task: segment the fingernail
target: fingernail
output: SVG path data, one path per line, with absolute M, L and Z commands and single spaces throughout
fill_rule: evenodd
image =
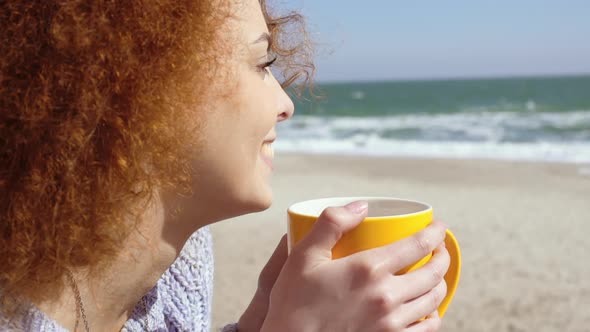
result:
M 357 214 L 361 214 L 365 212 L 368 208 L 368 202 L 366 201 L 355 201 L 344 206 L 347 210 L 353 213 Z

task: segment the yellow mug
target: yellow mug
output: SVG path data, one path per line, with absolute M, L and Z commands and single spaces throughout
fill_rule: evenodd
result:
M 288 249 L 290 254 L 292 248 L 310 231 L 314 223 L 325 208 L 333 206 L 342 206 L 355 201 L 362 200 L 369 202 L 368 216 L 355 228 L 343 236 L 331 251 L 334 260 L 361 251 L 389 244 L 418 232 L 432 222 L 433 210 L 430 205 L 415 201 L 386 197 L 333 197 L 300 202 L 288 207 Z M 454 235 L 448 229 L 445 244 L 450 255 L 451 261 L 448 271 L 444 278 L 447 285 L 447 294 L 438 308 L 439 316 L 443 317 L 451 300 L 455 293 L 458 285 L 461 267 L 461 258 L 459 245 Z M 431 258 L 432 253 L 403 270 L 399 271 L 399 275 L 416 269 L 423 265 Z

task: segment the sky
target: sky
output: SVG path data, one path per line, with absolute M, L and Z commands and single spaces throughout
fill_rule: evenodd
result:
M 435 1 L 413 0 L 406 1 L 386 0 L 279 0 L 280 9 L 290 8 L 301 11 L 307 19 L 309 31 L 317 44 L 316 51 L 317 81 L 358 81 L 471 77 L 493 77 L 565 75 L 590 74 L 590 0 L 499 0 L 493 1 L 455 0 Z

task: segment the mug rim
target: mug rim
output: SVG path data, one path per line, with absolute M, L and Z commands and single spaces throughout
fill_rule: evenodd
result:
M 311 218 L 318 218 L 320 214 L 314 215 L 302 210 L 304 205 L 307 205 L 311 203 L 316 203 L 321 204 L 321 202 L 326 201 L 322 210 L 328 207 L 336 206 L 338 205 L 330 205 L 329 201 L 336 200 L 346 200 L 350 202 L 361 200 L 377 200 L 398 201 L 412 203 L 422 205 L 424 208 L 418 211 L 404 214 L 386 215 L 382 216 L 366 217 L 365 220 L 373 220 L 411 217 L 411 216 L 423 214 L 432 211 L 432 205 L 420 201 L 409 199 L 405 199 L 393 197 L 375 196 L 338 196 L 336 197 L 328 197 L 312 199 L 298 202 L 295 203 L 290 206 L 287 211 L 288 213 Z

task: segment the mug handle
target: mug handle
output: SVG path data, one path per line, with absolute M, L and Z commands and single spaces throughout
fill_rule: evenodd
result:
M 461 255 L 459 245 L 455 237 L 451 231 L 447 229 L 446 233 L 445 244 L 450 256 L 450 266 L 444 278 L 447 285 L 447 294 L 441 303 L 438 309 L 439 315 L 442 319 L 456 291 L 459 282 L 461 269 Z

